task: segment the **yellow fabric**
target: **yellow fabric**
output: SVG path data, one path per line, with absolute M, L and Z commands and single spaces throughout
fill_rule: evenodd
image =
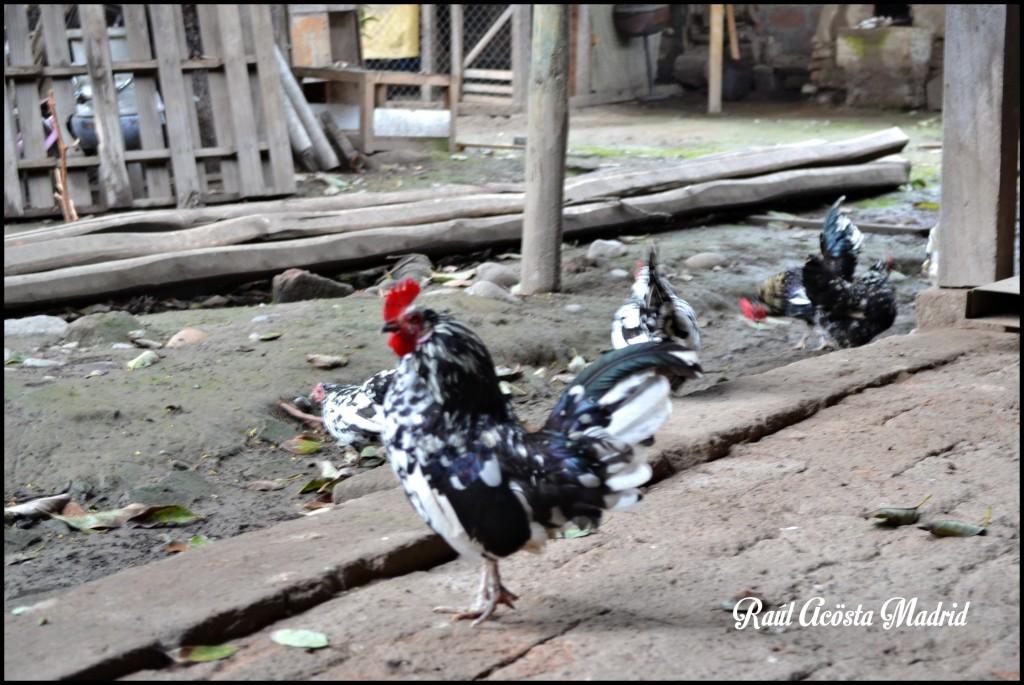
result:
M 364 6 L 364 19 L 362 23 L 362 50 L 364 59 L 397 59 L 419 57 L 419 45 L 420 22 L 418 5 L 412 4 L 389 5 L 385 4 L 368 4 Z

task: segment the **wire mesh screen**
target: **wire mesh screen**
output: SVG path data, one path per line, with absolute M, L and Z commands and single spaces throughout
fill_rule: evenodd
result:
M 402 71 L 431 74 L 452 74 L 453 16 L 452 5 L 366 5 L 361 21 L 361 36 L 364 67 L 371 70 Z M 511 95 L 512 54 L 511 5 L 462 5 L 463 66 L 465 92 L 486 92 L 498 95 Z M 415 100 L 420 103 L 440 100 L 442 95 L 435 87 L 411 85 L 393 85 L 388 87 L 387 99 L 393 103 Z

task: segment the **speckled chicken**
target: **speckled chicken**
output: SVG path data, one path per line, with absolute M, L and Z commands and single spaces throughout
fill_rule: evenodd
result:
M 621 349 L 629 345 L 648 342 L 674 341 L 693 351 L 695 360 L 701 348 L 700 331 L 695 311 L 687 301 L 677 295 L 672 285 L 659 268 L 657 246 L 651 245 L 648 263 L 637 262 L 634 281 L 627 301 L 618 308 L 613 317 L 611 339 L 613 349 Z M 673 390 L 678 389 L 684 379 L 673 379 Z
M 838 348 L 856 347 L 866 344 L 893 325 L 897 314 L 897 303 L 894 290 L 889 280 L 892 259 L 888 257 L 877 261 L 867 272 L 850 282 L 838 276 L 817 256 L 810 256 L 803 268 L 803 280 L 809 297 L 820 312 L 820 321 Z
M 534 433 L 524 428 L 499 386 L 492 358 L 480 337 L 452 316 L 414 304 L 420 286 L 408 279 L 392 289 L 385 300 L 383 331 L 390 333 L 388 343 L 401 360 L 385 399 L 383 441 L 391 464 L 413 506 L 420 516 L 460 554 L 482 560 L 483 568 L 479 597 L 469 608 L 438 607 L 435 611 L 453 613 L 456 619 L 474 619 L 475 626 L 491 617 L 499 603 L 512 606 L 517 597 L 500 582 L 498 560 L 522 549 L 535 551 L 567 523 L 595 529 L 606 511 L 626 510 L 638 502 L 652 471 L 639 444 L 650 438 L 672 412 L 668 376 L 696 376 L 702 373 L 693 350 L 675 342 L 634 344 L 601 356 L 577 376 L 559 400 L 543 426 Z
M 819 350 L 833 345 L 825 329 L 819 323 L 820 315 L 808 295 L 803 279 L 803 266 L 797 266 L 772 275 L 759 284 L 754 302 L 742 297 L 740 304 L 744 316 L 756 323 L 762 323 L 770 316 L 802 320 L 807 326 L 804 333 L 792 349 L 804 349 L 811 334 L 816 333 L 820 338 Z M 819 239 L 819 244 L 822 257 L 821 263 L 832 273 L 848 281 L 852 279 L 863 242 L 863 234 L 850 219 L 839 211 L 846 196 L 842 196 L 833 203 L 825 217 Z
M 349 445 L 357 447 L 379 438 L 383 425 L 383 402 L 385 394 L 395 374 L 395 369 L 389 369 L 377 373 L 359 385 L 347 385 L 327 383 L 318 383 L 310 394 L 310 400 L 320 403 L 324 427 L 339 445 Z

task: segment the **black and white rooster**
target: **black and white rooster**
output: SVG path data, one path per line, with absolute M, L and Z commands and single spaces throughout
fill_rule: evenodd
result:
M 693 352 L 695 362 L 701 346 L 699 325 L 695 311 L 687 301 L 677 295 L 671 284 L 658 267 L 657 246 L 651 245 L 648 263 L 637 262 L 633 286 L 626 302 L 617 309 L 613 317 L 611 336 L 612 347 L 617 350 L 637 343 L 671 341 L 676 342 Z M 673 379 L 673 390 L 677 389 L 684 379 Z
M 499 603 L 511 606 L 517 597 L 501 584 L 498 560 L 524 548 L 535 552 L 567 522 L 596 529 L 604 510 L 626 510 L 640 499 L 639 487 L 648 481 L 652 472 L 638 443 L 650 438 L 672 412 L 667 375 L 696 377 L 702 372 L 692 349 L 673 342 L 635 344 L 602 356 L 575 378 L 538 432 L 528 432 L 517 419 L 509 400 L 500 390 L 491 355 L 478 335 L 449 315 L 413 304 L 420 288 L 413 280 L 401 281 L 385 298 L 383 331 L 390 333 L 388 344 L 402 360 L 384 400 L 384 443 L 391 463 L 417 513 L 460 554 L 483 560 L 482 584 L 476 603 L 469 608 L 438 607 L 435 611 L 454 614 L 456 619 L 475 619 L 473 626 L 489 619 Z
M 768 277 L 758 285 L 756 298 L 752 301 L 741 297 L 740 304 L 744 316 L 755 324 L 760 325 L 767 322 L 769 316 L 803 320 L 807 326 L 799 341 L 793 346 L 794 350 L 804 349 L 808 338 L 814 331 L 820 338 L 819 350 L 832 345 L 820 323 L 820 313 L 808 295 L 803 278 L 803 266 L 796 266 Z M 849 218 L 839 211 L 846 196 L 841 196 L 833 203 L 825 217 L 819 239 L 821 262 L 829 272 L 848 281 L 852 280 L 863 241 L 863 234 Z
M 379 438 L 383 425 L 383 402 L 385 394 L 395 374 L 395 369 L 389 369 L 377 373 L 359 385 L 347 385 L 327 383 L 317 383 L 310 395 L 310 401 L 320 403 L 324 427 L 339 445 L 349 445 L 357 447 Z
M 811 255 L 803 266 L 803 279 L 809 298 L 819 311 L 821 323 L 839 349 L 864 345 L 892 326 L 897 314 L 897 300 L 888 276 L 894 260 L 890 257 L 878 260 L 867 272 L 851 281 L 844 279 L 827 266 L 819 256 Z

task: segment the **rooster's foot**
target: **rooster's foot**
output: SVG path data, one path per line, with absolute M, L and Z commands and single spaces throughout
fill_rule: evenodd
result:
M 439 613 L 448 613 L 453 614 L 453 620 L 473 619 L 473 627 L 477 626 L 490 618 L 499 604 L 504 604 L 514 609 L 514 601 L 518 600 L 518 596 L 511 592 L 501 584 L 497 561 L 485 558 L 480 590 L 476 604 L 473 608 L 435 607 L 433 611 Z

